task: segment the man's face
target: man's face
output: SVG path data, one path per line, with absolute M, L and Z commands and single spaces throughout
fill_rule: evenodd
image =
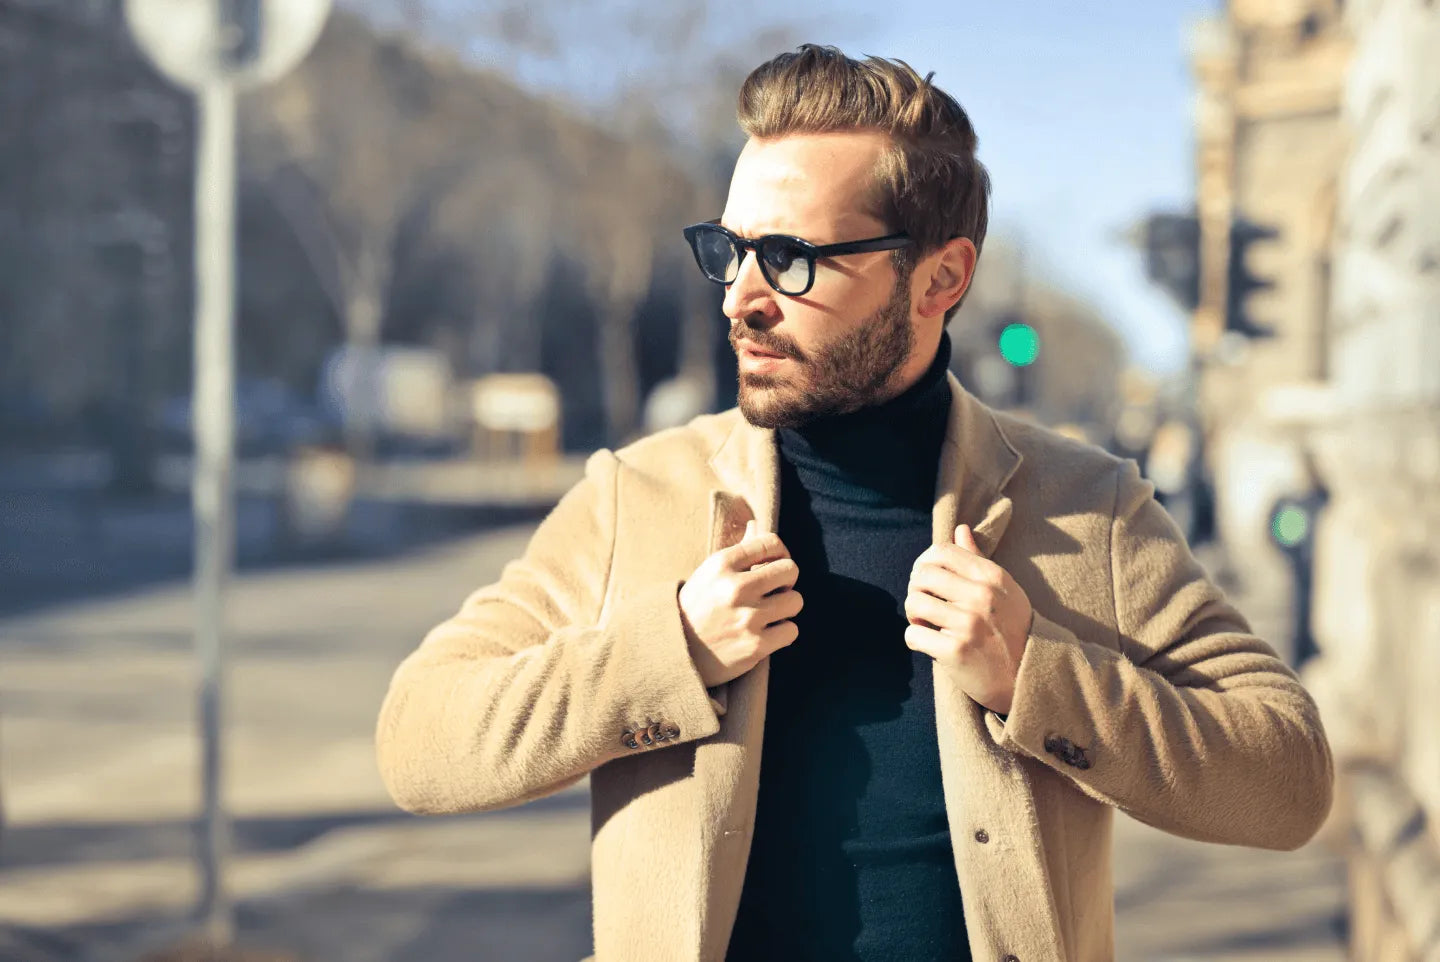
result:
M 724 300 L 724 313 L 731 320 L 730 342 L 739 357 L 739 409 L 749 422 L 760 427 L 799 427 L 822 415 L 851 412 L 898 396 L 929 363 L 913 357 L 915 341 L 909 278 L 898 278 L 888 250 L 818 260 L 814 285 L 798 298 L 780 294 L 768 285 L 752 253 L 746 254 Z M 794 135 L 767 141 L 750 140 L 738 158 L 721 224 L 740 235 L 752 239 L 768 233 L 789 233 L 819 245 L 874 238 L 892 230 L 867 211 L 875 166 L 886 140 L 875 132 Z M 759 367 L 741 355 L 740 341 L 783 358 Z

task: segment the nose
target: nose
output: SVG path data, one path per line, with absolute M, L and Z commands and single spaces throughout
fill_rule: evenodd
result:
M 732 321 L 738 321 L 757 314 L 775 318 L 779 314 L 774 291 L 763 276 L 757 257 L 753 251 L 746 251 L 741 259 L 735 281 L 727 287 L 722 309 L 726 317 Z

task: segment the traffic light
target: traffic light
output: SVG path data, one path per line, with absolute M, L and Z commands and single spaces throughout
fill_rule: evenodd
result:
M 1239 215 L 1232 221 L 1230 233 L 1225 329 L 1250 338 L 1266 338 L 1275 336 L 1274 328 L 1256 323 L 1249 315 L 1249 299 L 1253 293 L 1274 288 L 1274 279 L 1254 275 L 1247 259 L 1248 251 L 1257 242 L 1272 240 L 1279 235 L 1275 228 L 1256 224 Z
M 1033 366 L 1039 355 L 1040 341 L 1038 333 L 1034 327 L 1023 320 L 1020 315 L 1012 313 L 999 316 L 993 324 L 994 342 L 999 355 L 1012 373 L 1009 403 L 1011 407 L 1026 407 L 1034 400 Z
M 1199 304 L 1200 279 L 1199 248 L 1200 233 L 1198 217 L 1193 214 L 1156 213 L 1151 215 L 1139 225 L 1139 240 L 1144 256 L 1147 279 L 1161 288 L 1185 311 L 1193 311 Z
M 1003 359 L 1008 363 L 1018 368 L 1025 368 L 1032 364 L 1038 356 L 1039 344 L 1038 334 L 1033 327 L 1021 321 L 1013 320 L 1003 323 L 997 336 L 997 344 Z
M 1328 490 L 1316 483 L 1307 490 L 1282 496 L 1272 504 L 1269 519 L 1269 533 L 1272 544 L 1280 550 L 1290 564 L 1294 590 L 1292 596 L 1292 666 L 1297 669 L 1318 652 L 1311 624 L 1310 612 L 1313 599 L 1316 521 L 1329 500 Z

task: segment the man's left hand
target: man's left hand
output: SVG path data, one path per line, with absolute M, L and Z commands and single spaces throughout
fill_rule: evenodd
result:
M 976 702 L 1005 716 L 1010 713 L 1019 667 L 1032 624 L 1033 610 L 1026 594 L 1003 568 L 982 556 L 967 524 L 956 528 L 956 543 L 931 546 L 918 558 L 912 572 L 904 610 L 910 624 L 904 633 L 907 647 L 928 654 L 956 678 L 961 688 Z

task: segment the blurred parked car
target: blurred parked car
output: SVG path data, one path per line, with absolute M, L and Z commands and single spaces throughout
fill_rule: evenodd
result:
M 319 407 L 276 379 L 251 379 L 238 382 L 236 388 L 236 445 L 238 456 L 247 457 L 285 453 L 298 446 L 321 443 L 338 435 L 338 426 Z M 191 398 L 187 395 L 171 398 L 162 405 L 158 418 L 162 447 L 171 450 L 190 450 L 193 436 Z

